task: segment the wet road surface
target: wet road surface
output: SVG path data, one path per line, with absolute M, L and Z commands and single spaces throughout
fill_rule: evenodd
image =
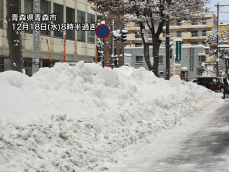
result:
M 194 133 L 184 142 L 180 148 L 179 152 L 173 156 L 172 156 L 160 161 L 160 167 L 154 170 L 156 171 L 212 171 L 218 172 L 219 171 L 229 171 L 227 163 L 229 155 L 229 110 L 228 104 L 225 108 L 220 111 L 218 115 L 217 115 L 210 121 L 198 131 Z
M 135 154 L 125 159 L 119 164 L 117 164 L 118 168 L 112 168 L 109 172 L 152 172 L 158 171 L 163 172 L 229 172 L 229 103 L 228 100 L 225 104 L 215 111 L 208 115 L 197 124 L 184 129 L 182 132 L 182 127 L 173 133 L 169 133 L 169 137 L 152 145 L 153 148 Z M 198 120 L 192 122 L 197 123 Z

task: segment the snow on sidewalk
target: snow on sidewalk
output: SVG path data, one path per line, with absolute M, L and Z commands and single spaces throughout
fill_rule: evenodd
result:
M 120 152 L 129 145 L 141 142 L 151 142 L 146 136 L 158 133 L 163 130 L 171 128 L 180 123 L 183 119 L 200 111 L 205 107 L 217 102 L 221 101 L 215 93 L 193 83 L 180 81 L 179 77 L 174 77 L 167 81 L 163 79 L 155 77 L 153 73 L 142 68 L 138 69 L 123 67 L 112 70 L 108 68 L 102 68 L 96 64 L 86 64 L 81 61 L 75 66 L 70 66 L 66 63 L 58 63 L 52 68 L 42 68 L 32 78 L 17 72 L 11 71 L 0 73 L 0 116 L 0 170 L 5 172 L 40 171 L 102 171 L 107 169 L 109 163 L 115 163 L 120 159 L 115 152 Z

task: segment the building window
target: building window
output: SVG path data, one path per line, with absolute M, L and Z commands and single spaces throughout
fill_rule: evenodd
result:
M 190 42 L 190 43 L 192 46 L 197 45 L 198 45 L 198 42 Z
M 194 21 L 193 20 L 192 25 L 198 25 L 198 21 Z
M 203 20 L 202 23 L 202 25 L 206 25 L 206 20 Z
M 77 11 L 77 23 L 85 23 L 85 12 L 78 10 Z M 85 31 L 82 31 L 80 28 L 77 32 L 77 41 L 84 42 L 85 42 Z
M 135 27 L 140 27 L 140 24 L 135 24 Z
M 66 23 L 75 23 L 75 9 L 67 7 L 66 8 Z M 66 33 L 66 39 L 71 40 L 75 40 L 75 31 L 74 29 L 72 30 L 67 30 Z
M 140 32 L 135 32 L 135 39 L 141 38 L 141 36 Z
M 109 27 L 111 31 L 111 21 L 109 21 Z
M 206 30 L 202 30 L 202 36 L 206 36 L 207 31 Z
M 42 0 L 40 2 L 40 13 L 43 14 L 51 14 L 51 2 L 50 1 Z M 46 35 L 50 35 L 50 31 L 46 30 L 42 30 L 44 31 L 40 31 L 41 34 Z M 51 22 L 46 22 L 49 23 Z
M 152 33 L 150 32 L 149 31 L 148 38 L 152 38 Z
M 87 33 L 88 41 L 87 39 L 88 43 L 96 44 L 95 43 L 95 31 L 88 31 Z M 91 24 L 89 23 L 95 23 L 95 15 L 88 13 L 87 16 L 88 14 L 87 19 L 87 23 Z M 105 47 L 105 44 L 104 45 Z
M 148 42 L 149 46 L 153 46 L 153 43 L 149 43 Z
M 142 43 L 135 43 L 135 47 L 142 47 Z
M 181 26 L 181 21 L 177 21 L 177 26 Z
M 0 0 L 0 28 L 4 27 L 3 26 L 3 0 Z
M 116 28 L 116 24 L 114 24 L 114 30 L 118 30 Z
M 159 63 L 162 64 L 163 64 L 163 55 L 159 55 Z
M 198 37 L 198 31 L 191 31 L 192 37 Z
M 33 12 L 33 1 L 29 0 L 25 0 L 24 3 L 24 14 L 32 14 Z M 27 33 L 32 33 L 34 32 L 30 29 L 30 30 L 24 32 Z M 29 25 L 33 23 L 34 22 L 26 22 L 30 24 Z
M 177 37 L 181 37 L 182 31 L 177 31 Z
M 116 55 L 116 45 L 114 45 L 114 55 Z
M 181 78 L 184 79 L 186 78 L 186 72 L 185 71 L 181 71 Z
M 112 54 L 111 45 L 110 43 L 109 46 L 109 54 Z
M 206 61 L 206 56 L 199 56 L 199 61 L 204 62 Z
M 124 47 L 126 47 L 128 44 L 129 43 L 124 43 Z
M 164 73 L 165 72 L 161 71 L 160 70 L 159 75 L 164 75 Z
M 204 41 L 202 41 L 202 45 L 206 46 L 206 42 Z
M 143 64 L 143 56 L 136 56 L 135 64 Z
M 63 22 L 63 5 L 61 5 L 54 3 L 54 14 L 58 15 L 57 16 L 55 23 L 56 24 L 62 24 Z M 63 38 L 63 32 L 54 31 L 54 35 L 55 37 L 59 37 Z
M 0 58 L 0 72 L 4 72 L 4 58 Z
M 120 44 L 119 49 L 119 55 L 122 54 L 122 46 Z
M 120 33 L 122 29 L 122 25 L 120 23 L 119 27 Z

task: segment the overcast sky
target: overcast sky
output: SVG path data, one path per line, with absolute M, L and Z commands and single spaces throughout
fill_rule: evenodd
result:
M 225 7 L 220 7 L 219 20 L 220 22 L 223 21 L 225 25 L 226 24 L 229 24 L 229 6 L 223 6 Z M 217 7 L 213 5 L 217 5 L 218 1 L 219 3 L 219 5 L 229 5 L 229 0 L 209 0 L 210 2 L 211 3 L 206 6 L 211 9 L 208 10 L 210 11 L 214 11 L 214 12 L 217 16 Z M 223 13 L 223 12 L 227 12 L 228 13 Z

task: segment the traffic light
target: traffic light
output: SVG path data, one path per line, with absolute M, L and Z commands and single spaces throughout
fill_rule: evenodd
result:
M 118 66 L 118 58 L 115 58 L 114 62 L 114 66 Z
M 170 58 L 174 57 L 173 56 L 173 42 L 171 40 L 170 45 Z
M 122 42 L 125 42 L 127 39 L 127 35 L 128 31 L 126 30 L 122 30 Z

